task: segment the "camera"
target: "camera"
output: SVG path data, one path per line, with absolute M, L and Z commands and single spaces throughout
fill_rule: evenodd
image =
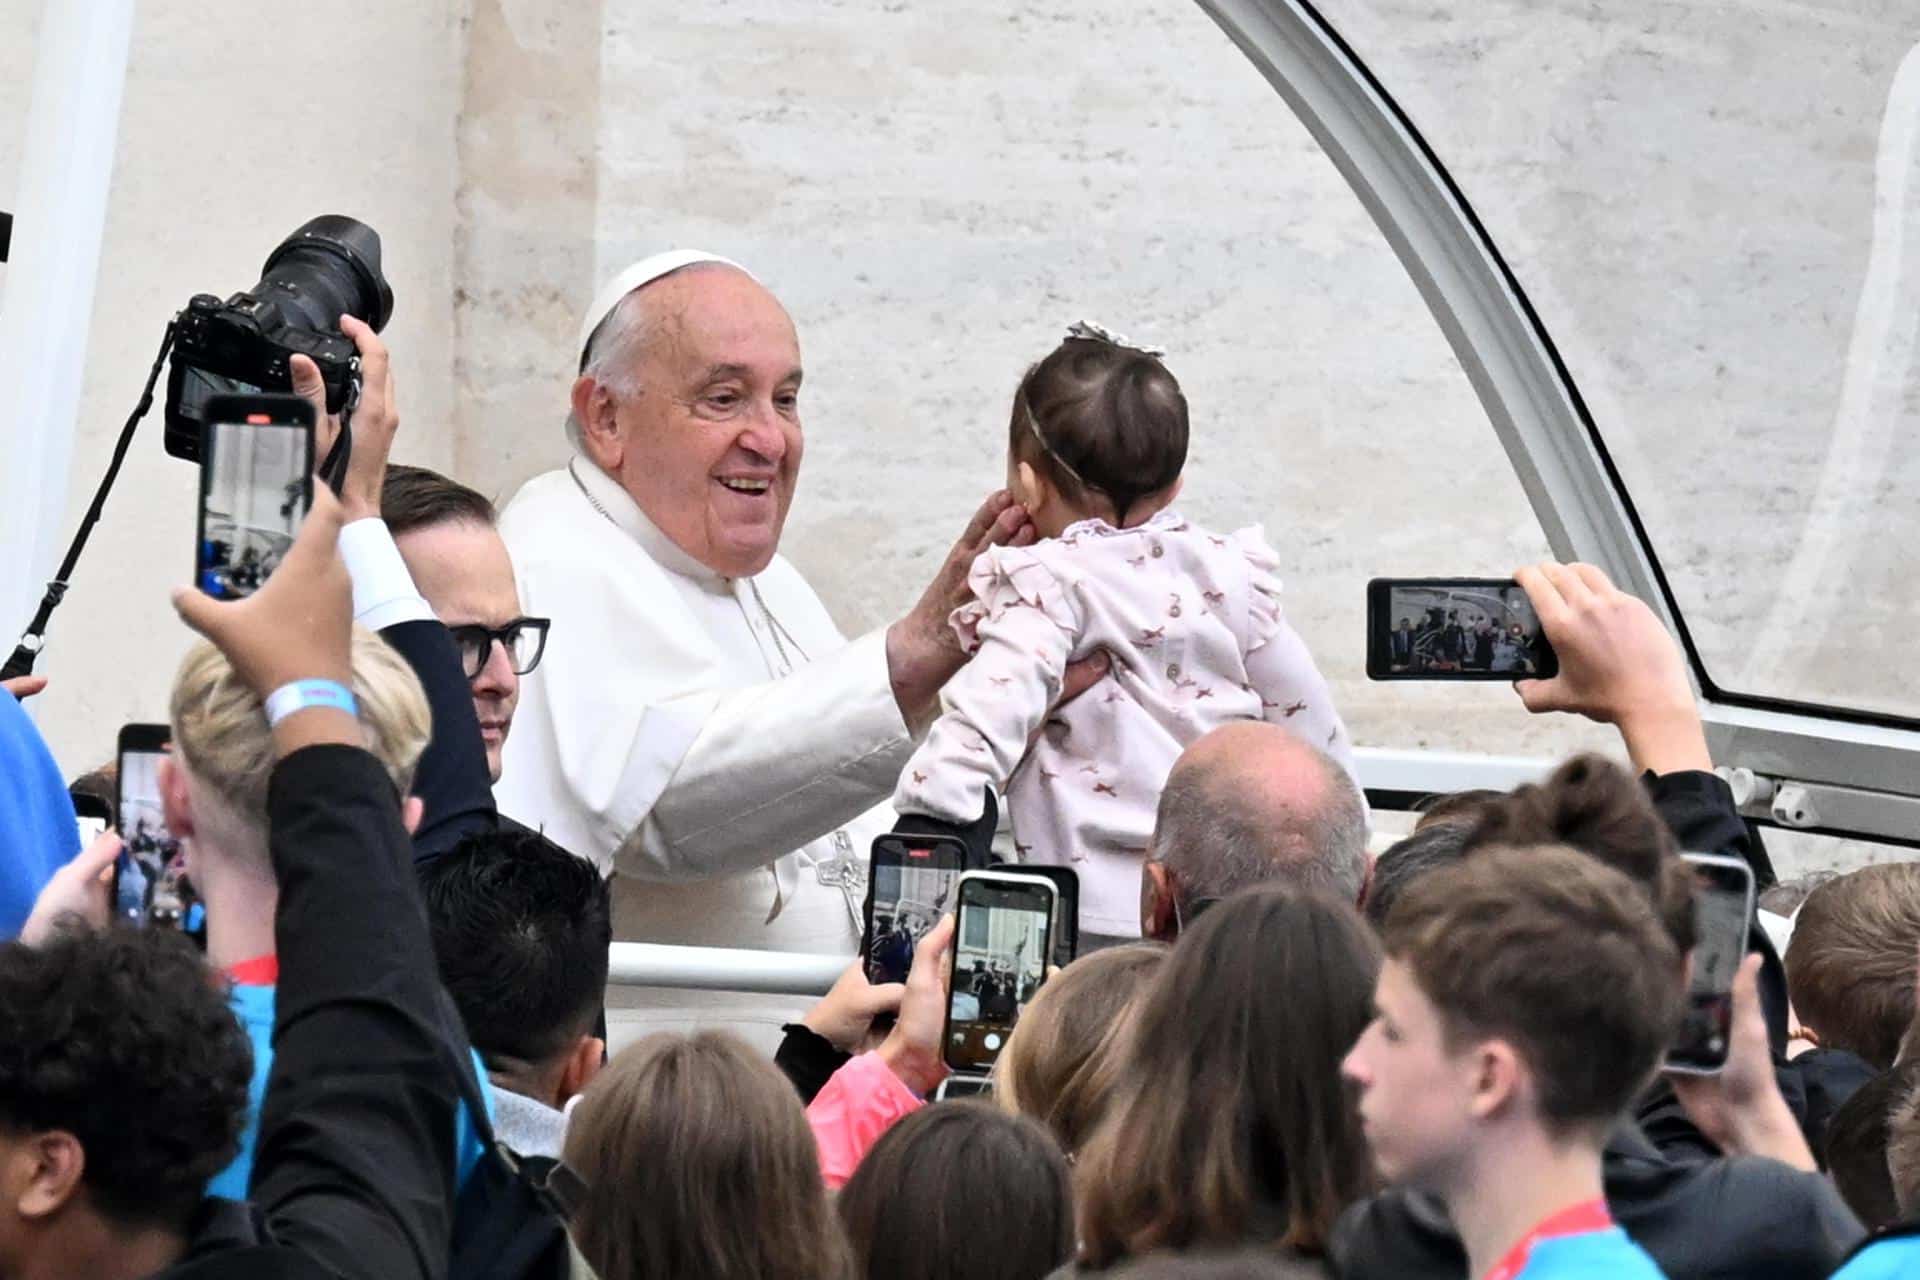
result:
M 258 285 L 223 301 L 211 294 L 196 295 L 177 316 L 165 410 L 165 447 L 169 455 L 198 462 L 208 400 L 214 396 L 291 390 L 290 356 L 303 353 L 315 362 L 325 384 L 328 411 L 339 412 L 357 395 L 358 357 L 354 344 L 337 328 L 340 315 L 353 314 L 378 332 L 393 312 L 393 292 L 382 274 L 380 238 L 372 228 L 347 216 L 327 215 L 311 219 L 280 243 L 267 257 Z

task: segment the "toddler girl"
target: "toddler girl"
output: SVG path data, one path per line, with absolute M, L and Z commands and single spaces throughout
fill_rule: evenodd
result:
M 1028 371 L 1013 397 L 1008 485 L 1041 537 L 1032 546 L 989 549 L 971 567 L 974 602 L 955 612 L 951 622 L 973 657 L 943 693 L 947 708 L 900 776 L 895 810 L 964 826 L 982 817 L 983 786 L 1005 786 L 1020 861 L 1073 866 L 1080 877 L 1082 933 L 1138 937 L 1141 864 L 1152 832 L 1158 798 L 1177 755 L 1196 738 L 1229 721 L 1264 719 L 1291 730 L 1353 772 L 1349 738 L 1304 644 L 1281 616 L 1278 558 L 1257 526 L 1218 537 L 1173 511 L 1187 451 L 1189 412 L 1179 386 L 1157 356 L 1088 324 L 1077 324 L 1055 351 Z M 1112 676 L 1056 710 L 1064 667 L 1103 649 L 1112 659 Z

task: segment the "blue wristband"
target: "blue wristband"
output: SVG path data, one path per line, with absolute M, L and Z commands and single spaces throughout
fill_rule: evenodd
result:
M 270 726 L 276 726 L 287 717 L 301 710 L 312 708 L 328 708 L 341 710 L 358 718 L 357 702 L 351 690 L 337 682 L 323 679 L 305 679 L 288 683 L 273 691 L 265 701 L 264 707 Z

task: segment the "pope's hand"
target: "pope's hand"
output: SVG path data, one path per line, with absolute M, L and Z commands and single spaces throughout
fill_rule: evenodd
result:
M 949 623 L 952 612 L 972 599 L 968 578 L 973 561 L 989 547 L 1000 545 L 1023 546 L 1033 542 L 1036 535 L 1025 510 L 1004 490 L 991 495 L 977 511 L 914 609 L 887 630 L 886 647 L 889 671 L 896 700 L 908 725 L 919 727 L 936 713 L 938 692 L 964 664 L 967 657 Z

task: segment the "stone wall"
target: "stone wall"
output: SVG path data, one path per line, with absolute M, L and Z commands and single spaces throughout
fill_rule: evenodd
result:
M 785 546 L 850 633 L 884 623 L 914 598 L 975 502 L 1002 477 L 1006 403 L 1016 379 L 1073 318 L 1089 317 L 1166 348 L 1194 408 L 1194 448 L 1183 507 L 1218 528 L 1261 521 L 1284 558 L 1290 614 L 1334 682 L 1360 743 L 1541 755 L 1608 741 L 1597 729 L 1526 717 L 1505 688 L 1374 686 L 1362 676 L 1363 583 L 1374 574 L 1502 574 L 1547 546 L 1469 386 L 1405 273 L 1332 166 L 1252 67 L 1188 0 L 956 0 L 924 7 L 879 0 L 716 0 L 696 7 L 645 0 L 431 0 L 396 6 L 345 0 L 319 29 L 311 6 L 280 0 L 215 8 L 150 0 L 136 32 L 72 495 L 77 518 L 167 313 L 194 291 L 244 288 L 276 239 L 315 211 L 348 211 L 380 228 L 399 304 L 391 329 L 405 411 L 401 458 L 444 467 L 499 497 L 565 458 L 561 427 L 579 312 L 597 282 L 635 257 L 671 245 L 703 246 L 750 263 L 795 314 L 807 362 L 807 461 Z M 1629 201 L 1586 206 L 1541 177 L 1592 142 L 1563 124 L 1576 104 L 1604 124 L 1606 79 L 1530 85 L 1524 68 L 1550 55 L 1578 63 L 1576 35 L 1654 32 L 1607 47 L 1617 66 L 1651 58 L 1669 77 L 1728 73 L 1688 61 L 1710 44 L 1700 32 L 1662 44 L 1658 2 L 1526 19 L 1508 3 L 1483 34 L 1464 8 L 1381 1 L 1332 6 L 1363 42 L 1409 41 L 1387 60 L 1431 76 L 1408 102 L 1449 128 L 1539 144 L 1505 169 L 1474 151 L 1462 163 L 1521 194 L 1498 208 L 1529 248 L 1606 225 L 1608 262 L 1632 258 L 1639 230 Z M 157 420 L 145 430 L 56 630 L 45 668 L 58 683 L 38 711 L 65 765 L 75 771 L 106 756 L 118 720 L 158 718 L 184 635 L 171 621 L 164 588 L 187 577 L 194 476 L 160 451 Z M 12 192 L 38 0 L 0 0 L 0 208 Z M 1588 336 L 1630 336 L 1645 297 L 1561 299 L 1558 278 L 1536 283 Z M 1827 272 L 1820 305 L 1850 305 L 1859 255 L 1844 227 L 1791 264 L 1808 278 Z M 1839 48 L 1904 22 L 1880 4 L 1847 18 L 1765 3 Z M 1860 218 L 1857 155 L 1826 213 Z M 1602 409 L 1632 368 L 1594 367 Z M 1723 380 L 1715 415 L 1743 412 L 1739 382 Z M 1850 109 L 1866 110 L 1887 79 L 1878 62 Z M 1715 104 L 1689 100 L 1663 117 L 1674 130 Z M 1775 238 L 1806 211 L 1792 205 L 1764 214 Z M 266 49 L 302 74 L 261 78 Z

